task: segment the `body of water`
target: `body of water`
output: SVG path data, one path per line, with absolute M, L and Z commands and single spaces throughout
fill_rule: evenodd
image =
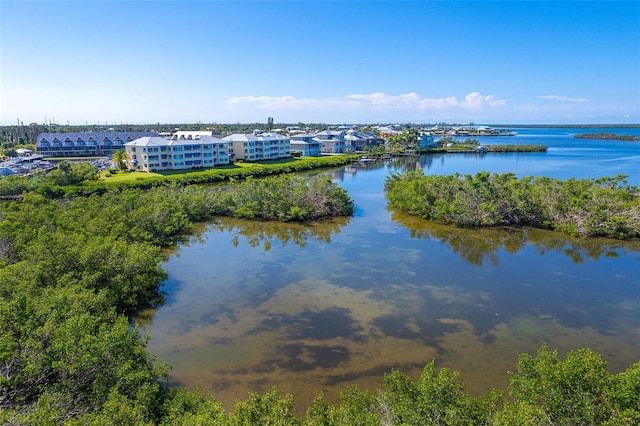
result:
M 469 393 L 479 396 L 494 387 L 506 389 L 509 370 L 514 370 L 519 353 L 534 353 L 543 342 L 561 352 L 587 346 L 602 354 L 613 372 L 621 371 L 640 359 L 640 243 L 600 239 L 575 239 L 550 231 L 508 228 L 469 230 L 435 224 L 387 208 L 382 184 L 389 173 L 420 169 L 429 174 L 474 173 L 482 171 L 560 178 L 594 178 L 626 174 L 630 184 L 640 185 L 640 142 L 574 139 L 573 134 L 606 131 L 637 135 L 640 129 L 518 129 L 517 136 L 480 138 L 481 143 L 542 144 L 550 146 L 546 153 L 504 154 L 450 154 L 396 158 L 384 164 L 341 168 L 328 172 L 356 200 L 355 216 L 306 225 L 221 219 L 202 225 L 195 236 L 169 254 L 165 266 L 170 275 L 163 288 L 168 295 L 165 305 L 141 318 L 151 335 L 149 350 L 171 365 L 170 381 L 189 388 L 209 391 L 229 409 L 253 391 L 261 393 L 276 385 L 282 393 L 293 393 L 300 416 L 318 393 L 323 392 L 328 403 L 338 403 L 338 393 L 351 383 L 374 392 L 381 386 L 382 374 L 396 368 L 416 379 L 425 363 L 435 359 L 436 365 L 460 371 Z

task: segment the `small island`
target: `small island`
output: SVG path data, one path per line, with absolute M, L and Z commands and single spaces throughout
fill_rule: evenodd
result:
M 488 145 L 481 145 L 479 140 L 469 138 L 463 141 L 458 141 L 450 137 L 446 137 L 439 140 L 438 144 L 440 148 L 432 148 L 427 152 L 439 152 L 443 151 L 449 153 L 485 153 L 490 152 L 494 153 L 533 152 L 543 152 L 547 151 L 548 147 L 544 145 L 524 144 L 510 144 Z
M 606 237 L 624 240 L 640 237 L 640 205 L 639 188 L 627 184 L 624 176 L 595 179 L 571 179 L 564 181 L 543 177 L 526 177 L 519 179 L 514 173 L 497 174 L 482 172 L 472 175 L 425 175 L 421 172 L 410 171 L 399 174 L 392 174 L 385 181 L 386 196 L 390 206 L 431 221 L 465 227 L 519 226 L 550 229 L 581 237 Z
M 574 138 L 587 139 L 602 139 L 615 140 L 636 141 L 640 141 L 640 137 L 631 135 L 620 135 L 611 133 L 603 132 L 598 133 L 594 133 L 578 134 L 574 136 Z

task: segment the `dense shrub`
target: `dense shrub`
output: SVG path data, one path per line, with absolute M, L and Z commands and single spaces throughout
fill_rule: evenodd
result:
M 427 219 L 464 227 L 498 226 L 503 225 L 529 226 L 553 229 L 580 236 L 602 236 L 623 239 L 640 237 L 640 200 L 638 187 L 627 185 L 623 176 L 609 178 L 562 181 L 543 177 L 517 179 L 514 174 L 492 174 L 485 172 L 472 175 L 427 176 L 417 172 L 389 175 L 385 184 L 390 205 Z
M 250 178 L 236 185 L 231 186 L 229 190 L 229 215 L 253 219 L 257 218 L 261 219 L 287 221 L 300 221 L 313 220 L 330 216 L 347 216 L 353 213 L 354 204 L 344 189 L 340 188 L 327 177 L 317 176 L 310 178 L 297 177 L 289 175 L 284 175 L 263 179 L 256 179 Z

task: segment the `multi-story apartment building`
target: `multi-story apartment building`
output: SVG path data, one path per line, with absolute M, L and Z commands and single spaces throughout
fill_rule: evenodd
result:
M 221 139 L 229 143 L 235 159 L 251 162 L 252 161 L 270 160 L 281 158 L 286 158 L 291 156 L 291 142 L 289 138 L 276 133 L 261 133 L 257 134 L 232 134 Z
M 299 152 L 303 157 L 312 156 L 318 156 L 322 155 L 322 146 L 320 142 L 314 139 L 315 135 L 305 134 L 298 134 L 291 136 L 290 144 L 292 153 Z
M 77 157 L 110 156 L 115 152 L 124 148 L 125 144 L 141 137 L 148 137 L 157 136 L 156 132 L 80 132 L 76 133 L 42 133 L 37 136 L 36 143 L 36 149 L 37 153 L 45 157 Z
M 228 143 L 231 151 L 233 154 L 234 160 L 241 160 L 250 162 L 257 160 L 256 151 L 256 144 L 258 140 L 256 136 L 249 134 L 232 134 L 221 139 Z
M 203 136 L 196 139 L 169 140 L 161 137 L 143 137 L 125 144 L 125 148 L 129 157 L 129 169 L 147 172 L 169 170 L 180 170 L 198 168 L 209 168 L 230 163 L 229 143 L 220 139 L 210 136 Z
M 321 144 L 323 153 L 332 153 L 334 154 L 347 152 L 351 150 L 351 144 L 347 145 L 347 142 L 345 138 L 345 131 L 339 130 L 324 130 L 326 131 L 318 132 L 315 136 L 315 140 Z
M 286 158 L 291 156 L 290 138 L 276 133 L 271 133 L 267 132 L 259 135 L 258 137 L 262 142 L 263 154 L 262 159 L 271 159 Z

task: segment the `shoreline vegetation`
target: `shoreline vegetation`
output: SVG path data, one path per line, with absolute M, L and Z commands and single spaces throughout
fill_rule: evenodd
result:
M 0 179 L 0 196 L 6 199 L 27 192 L 36 192 L 51 198 L 61 198 L 104 193 L 111 190 L 121 190 L 137 188 L 146 189 L 173 184 L 181 186 L 240 180 L 250 177 L 261 177 L 285 174 L 321 168 L 339 167 L 348 164 L 356 155 L 342 155 L 299 159 L 293 158 L 262 163 L 244 163 L 207 169 L 197 169 L 185 171 L 149 173 L 122 171 L 108 171 L 101 174 L 87 164 L 71 164 L 64 162 L 68 167 L 56 170 L 44 178 L 38 175 L 29 177 L 9 176 Z
M 431 150 L 434 152 L 459 153 L 467 153 L 471 152 L 482 153 L 515 153 L 513 152 L 522 153 L 546 152 L 549 147 L 542 145 L 525 144 L 521 145 L 490 145 L 470 144 L 461 143 L 445 148 L 438 148 Z
M 636 141 L 640 141 L 640 137 L 631 135 L 620 135 L 611 133 L 603 132 L 598 133 L 594 133 L 578 134 L 574 136 L 574 138 L 583 139 L 596 139 L 615 140 Z
M 157 179 L 109 184 L 98 180 L 97 171 L 87 164 L 69 164 L 34 180 L 2 179 L 1 193 L 24 194 L 20 202 L 0 200 L 0 423 L 13 425 L 46 424 L 84 425 L 90 424 L 182 425 L 201 424 L 234 425 L 453 424 L 640 424 L 640 362 L 620 373 L 610 374 L 602 357 L 588 349 L 571 350 L 564 359 L 543 345 L 535 355 L 520 355 L 507 392 L 496 390 L 477 398 L 468 395 L 458 373 L 428 362 L 417 382 L 396 370 L 383 375 L 383 387 L 374 393 L 350 385 L 341 393 L 339 406 L 328 405 L 319 393 L 303 419 L 294 416 L 294 395 L 281 395 L 275 387 L 261 395 L 252 392 L 229 412 L 211 395 L 167 384 L 168 367 L 146 351 L 147 338 L 131 321 L 139 310 L 163 304 L 165 296 L 159 287 L 168 276 L 161 263 L 161 249 L 192 233 L 194 224 L 223 214 L 259 220 L 315 220 L 334 215 L 351 215 L 354 203 L 345 191 L 323 175 L 307 178 L 289 174 L 298 168 L 289 163 L 230 168 L 229 177 L 217 170 Z M 435 185 L 414 175 L 395 175 L 387 181 L 391 195 L 417 208 L 427 205 L 424 188 L 451 189 L 458 194 L 449 210 L 457 214 L 466 203 L 481 213 L 481 225 L 515 200 L 517 209 L 508 208 L 512 220 L 540 210 L 537 197 L 552 197 L 556 207 L 566 206 L 564 213 L 579 224 L 566 223 L 568 231 L 601 226 L 619 237 L 628 237 L 633 229 L 623 212 L 638 214 L 637 190 L 626 185 L 622 177 L 587 181 L 541 179 L 546 185 L 529 187 L 533 180 L 518 180 L 512 175 L 479 174 L 475 177 L 433 177 Z M 192 183 L 200 183 L 227 179 L 231 184 L 213 190 Z M 321 167 L 340 165 L 348 158 L 329 158 Z M 596 206 L 595 214 L 586 218 L 578 214 L 590 206 Z M 447 207 L 434 195 L 435 206 Z M 278 173 L 282 176 L 257 177 Z
M 487 152 L 503 153 L 514 152 L 523 152 L 521 153 L 530 152 L 546 152 L 548 149 L 548 147 L 543 145 L 527 144 L 521 145 L 483 145 L 487 150 Z
M 640 237 L 640 188 L 627 184 L 624 176 L 609 178 L 577 180 L 573 179 L 564 181 L 543 177 L 517 179 L 513 173 L 493 174 L 486 172 L 478 173 L 474 176 L 457 174 L 445 176 L 425 175 L 419 172 L 408 172 L 389 176 L 385 183 L 389 205 L 425 219 L 461 227 L 524 226 L 555 230 L 575 236 L 631 239 Z
M 442 146 L 435 148 L 431 148 L 419 150 L 422 153 L 466 153 L 470 152 L 483 153 L 511 153 L 516 152 L 520 153 L 537 152 L 545 152 L 549 149 L 546 145 L 528 144 L 481 144 L 478 139 L 468 138 L 463 141 L 457 140 L 452 137 L 447 136 L 439 140 L 438 144 Z

